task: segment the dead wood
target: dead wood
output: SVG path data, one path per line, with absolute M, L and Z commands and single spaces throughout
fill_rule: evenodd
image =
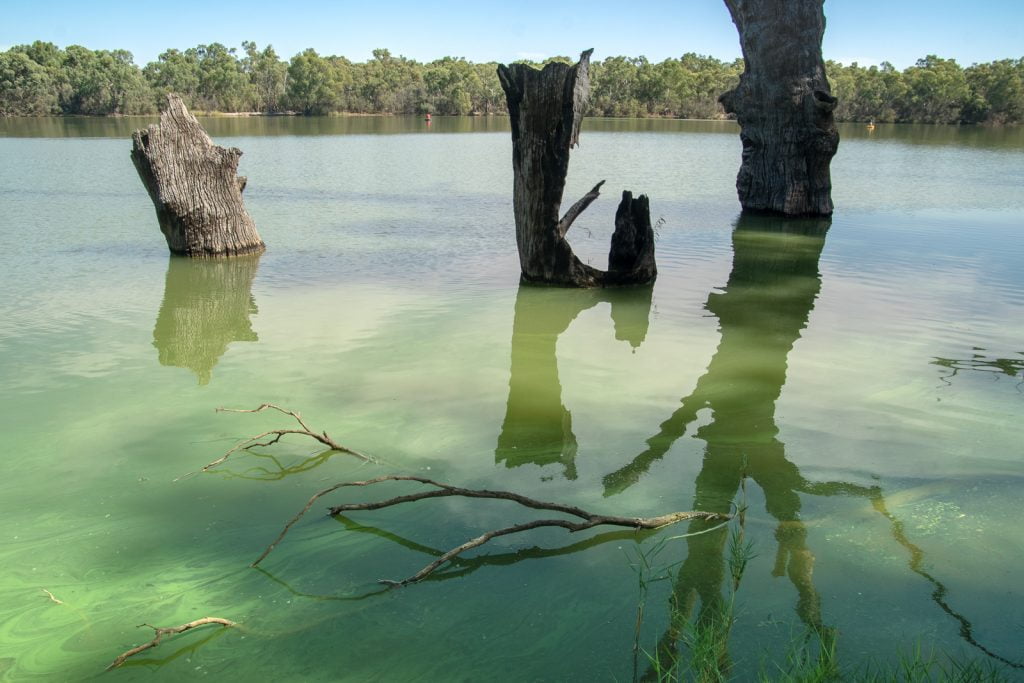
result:
M 740 203 L 744 209 L 794 215 L 828 215 L 832 213 L 830 162 L 838 147 L 839 137 L 833 115 L 837 100 L 831 93 L 821 49 L 825 26 L 823 0 L 725 0 L 739 34 L 745 67 L 737 87 L 721 96 L 720 100 L 726 112 L 735 114 L 741 130 L 742 160 L 736 183 Z
M 590 88 L 589 63 L 592 50 L 586 50 L 574 66 L 553 62 L 538 70 L 524 64 L 498 65 L 497 72 L 508 103 L 513 147 L 513 206 L 522 282 L 569 287 L 591 287 L 648 284 L 655 280 L 654 239 L 649 218 L 636 220 L 634 230 L 646 228 L 646 239 L 613 239 L 612 251 L 617 254 L 619 266 L 611 265 L 608 273 L 583 263 L 577 258 L 565 237 L 572 224 L 600 194 L 601 181 L 559 217 L 568 169 L 570 149 L 578 143 L 581 124 Z M 634 204 L 631 195 L 629 201 L 624 197 L 618 211 L 649 212 L 646 196 Z M 644 264 L 639 268 L 622 268 L 626 262 Z M 616 235 L 620 227 L 616 220 Z
M 315 432 L 305 423 L 299 413 L 268 403 L 264 403 L 254 409 L 245 409 L 217 408 L 215 412 L 252 413 L 258 413 L 268 409 L 272 409 L 294 418 L 299 425 L 300 429 L 282 429 L 270 430 L 243 440 L 230 449 L 219 458 L 202 467 L 198 472 L 205 472 L 219 465 L 228 459 L 233 453 L 255 447 L 267 447 L 276 443 L 285 435 L 296 434 L 309 437 L 319 442 L 331 450 L 350 454 L 366 462 L 378 462 L 374 458 L 336 442 L 325 431 Z M 193 472 L 178 478 L 182 479 L 197 473 Z M 272 437 L 265 441 L 259 441 L 268 437 Z
M 172 253 L 196 257 L 221 257 L 262 252 L 265 246 L 244 206 L 242 195 L 246 180 L 236 174 L 242 152 L 236 148 L 226 148 L 215 145 L 202 127 L 177 95 L 169 94 L 159 123 L 133 133 L 132 160 L 154 204 L 161 230 Z
M 594 514 L 575 506 L 541 501 L 512 492 L 461 488 L 422 477 L 409 475 L 384 475 L 370 480 L 338 483 L 314 494 L 301 511 L 288 522 L 278 536 L 251 565 L 255 567 L 270 554 L 289 531 L 321 497 L 344 487 L 362 487 L 389 481 L 414 481 L 434 488 L 429 490 L 393 497 L 382 501 L 342 504 L 328 508 L 331 516 L 358 510 L 375 510 L 424 499 L 444 497 L 459 497 L 508 500 L 528 508 L 557 512 L 576 517 L 581 521 L 558 519 L 541 519 L 489 531 L 447 551 L 413 575 L 403 580 L 379 579 L 380 583 L 394 587 L 398 587 L 421 581 L 444 564 L 466 551 L 480 546 L 495 538 L 543 527 L 558 527 L 575 532 L 603 525 L 621 526 L 636 529 L 657 529 L 690 519 L 727 520 L 731 515 L 699 511 L 675 512 L 649 518 Z
M 217 617 L 204 617 L 176 627 L 156 627 L 149 624 L 142 624 L 138 627 L 147 626 L 155 631 L 153 639 L 146 643 L 130 649 L 116 657 L 105 670 L 109 670 L 120 667 L 128 658 L 147 650 L 156 647 L 164 636 L 175 635 L 208 624 L 219 624 L 225 627 L 231 627 L 236 626 L 235 622 Z

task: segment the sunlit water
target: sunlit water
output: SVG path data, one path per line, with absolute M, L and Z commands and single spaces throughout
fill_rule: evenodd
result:
M 325 680 L 627 680 L 648 668 L 644 652 L 684 646 L 677 626 L 729 593 L 727 528 L 685 539 L 686 524 L 658 532 L 541 530 L 497 539 L 425 583 L 387 592 L 375 580 L 408 577 L 443 551 L 491 529 L 546 516 L 505 502 L 441 498 L 332 520 L 319 503 L 257 570 L 247 567 L 314 492 L 333 483 L 393 473 L 417 474 L 468 487 L 504 489 L 614 515 L 748 508 L 744 531 L 755 553 L 739 585 L 730 651 L 737 677 L 749 676 L 812 628 L 836 630 L 843 665 L 890 661 L 919 644 L 998 665 L 1024 662 L 1020 493 L 1024 480 L 1024 134 L 1018 129 L 847 127 L 833 167 L 835 217 L 829 222 L 740 218 L 733 185 L 741 146 L 732 123 L 589 121 L 571 161 L 566 203 L 606 178 L 605 194 L 573 227 L 571 239 L 579 257 L 603 268 L 620 190 L 650 194 L 660 276 L 653 290 L 588 292 L 520 288 L 512 222 L 510 140 L 505 119 L 308 119 L 204 119 L 215 140 L 241 149 L 246 202 L 269 249 L 261 258 L 209 263 L 169 258 L 150 202 L 129 159 L 130 131 L 148 120 L 0 120 L 0 413 L 5 447 L 0 484 L 0 676 L 13 680 L 80 680 L 99 673 L 117 654 L 153 635 L 136 624 L 177 625 L 206 615 L 230 618 L 242 627 L 178 635 L 108 676 L 119 679 Z M 214 413 L 216 406 L 252 408 L 265 401 L 300 411 L 311 426 L 381 461 L 370 465 L 293 437 L 265 451 L 240 452 L 207 474 L 184 478 L 250 434 L 290 425 L 285 415 Z M 638 551 L 671 579 L 651 584 L 637 638 Z M 399 484 L 335 493 L 327 502 L 369 500 L 416 490 Z

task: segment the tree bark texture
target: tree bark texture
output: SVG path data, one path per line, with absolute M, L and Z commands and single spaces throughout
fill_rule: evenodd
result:
M 580 127 L 589 90 L 589 61 L 592 50 L 583 52 L 577 64 L 548 63 L 542 71 L 523 64 L 499 65 L 498 75 L 507 99 L 512 130 L 514 183 L 513 198 L 517 240 L 523 283 L 576 287 L 648 284 L 655 279 L 654 237 L 650 222 L 648 201 L 644 195 L 635 199 L 625 191 L 616 220 L 616 233 L 612 240 L 609 273 L 582 263 L 574 254 L 565 236 L 573 222 L 599 195 L 603 180 L 560 217 L 560 213 L 571 148 L 578 143 Z
M 132 160 L 155 206 L 160 227 L 171 253 L 196 257 L 221 257 L 263 252 L 265 246 L 244 206 L 241 194 L 247 179 L 236 175 L 241 151 L 236 148 L 225 148 L 215 145 L 178 96 L 170 93 L 159 123 L 133 133 Z
M 794 215 L 828 215 L 832 213 L 830 162 L 838 147 L 839 137 L 833 118 L 837 100 L 832 96 L 825 72 L 821 49 L 825 23 L 822 0 L 725 0 L 739 33 L 745 66 L 739 85 L 719 98 L 727 113 L 734 113 L 741 128 L 742 161 L 737 180 L 739 200 L 744 209 Z

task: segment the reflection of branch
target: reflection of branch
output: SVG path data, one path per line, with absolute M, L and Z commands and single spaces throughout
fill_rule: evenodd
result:
M 648 448 L 623 467 L 607 475 L 603 479 L 605 497 L 620 493 L 639 481 L 640 477 L 645 474 L 654 463 L 662 458 L 679 438 L 683 436 L 688 425 L 695 420 L 699 410 L 707 406 L 707 400 L 696 391 L 681 401 L 681 406 L 666 420 L 661 424 L 659 433 L 647 439 Z
M 494 538 L 542 527 L 559 527 L 575 532 L 603 525 L 621 526 L 637 529 L 657 529 L 689 519 L 729 519 L 728 515 L 701 511 L 677 512 L 650 518 L 597 515 L 574 506 L 540 501 L 513 492 L 466 489 L 415 476 L 386 475 L 365 481 L 338 483 L 315 494 L 301 511 L 289 521 L 279 535 L 251 566 L 256 566 L 266 557 L 319 498 L 343 487 L 371 485 L 387 481 L 412 481 L 435 487 L 431 490 L 400 496 L 377 502 L 341 504 L 328 509 L 331 515 L 357 510 L 374 510 L 429 498 L 446 497 L 463 497 L 508 500 L 530 508 L 564 513 L 578 518 L 583 521 L 576 522 L 560 519 L 538 520 L 490 531 L 446 552 L 411 577 L 398 581 L 382 579 L 382 583 L 394 586 L 402 586 L 422 580 L 442 565 L 463 552 L 482 545 Z
M 893 538 L 910 553 L 909 568 L 936 587 L 931 596 L 934 602 L 945 612 L 960 624 L 959 633 L 964 640 L 985 654 L 1015 669 L 1024 669 L 1024 663 L 1011 661 L 993 652 L 980 643 L 974 638 L 972 625 L 968 619 L 952 608 L 946 600 L 947 588 L 943 583 L 932 576 L 922 568 L 924 563 L 924 551 L 907 538 L 903 524 L 895 515 L 888 511 L 883 498 L 880 495 L 871 499 L 873 508 L 891 522 Z
M 485 566 L 503 566 L 515 564 L 524 560 L 541 559 L 573 554 L 610 542 L 621 541 L 631 541 L 642 542 L 646 536 L 655 532 L 651 530 L 634 531 L 630 530 L 601 533 L 573 544 L 556 548 L 529 547 L 512 552 L 478 556 L 470 558 L 457 557 L 450 559 L 450 566 L 427 577 L 425 581 L 440 581 L 463 577 Z M 435 557 L 443 555 L 444 551 L 424 545 L 379 528 L 362 525 L 342 515 L 335 517 L 347 530 L 372 535 L 390 541 L 408 549 Z M 361 601 L 388 592 L 388 587 L 353 595 L 326 595 L 307 593 L 300 591 L 262 567 L 258 565 L 255 570 L 281 586 L 293 595 L 314 600 L 352 602 Z
M 930 363 L 951 370 L 950 374 L 939 377 L 946 384 L 951 386 L 950 380 L 957 375 L 960 370 L 972 370 L 991 373 L 995 374 L 997 380 L 1000 373 L 1014 378 L 1020 373 L 1024 378 L 1024 359 L 1003 358 L 989 359 L 979 354 L 975 354 L 969 359 L 951 359 L 936 357 Z M 1017 386 L 1024 384 L 1024 379 Z
M 485 566 L 503 566 L 515 564 L 524 560 L 544 559 L 574 554 L 606 543 L 618 541 L 631 541 L 640 542 L 657 530 L 624 530 L 604 532 L 572 544 L 555 548 L 543 548 L 536 546 L 525 548 L 512 552 L 483 555 L 470 558 L 454 557 L 449 560 L 450 568 L 433 573 L 427 580 L 443 580 L 464 576 Z M 440 557 L 445 551 L 424 545 L 379 528 L 359 524 L 339 514 L 335 519 L 345 525 L 347 530 L 379 537 L 411 550 L 435 557 Z
M 312 431 L 297 412 L 291 411 L 270 403 L 264 403 L 255 409 L 239 409 L 217 408 L 217 412 L 258 413 L 268 409 L 276 410 L 295 419 L 302 429 L 281 429 L 267 431 L 241 441 L 216 460 L 205 465 L 199 471 L 204 472 L 213 468 L 227 460 L 229 456 L 238 451 L 257 446 L 266 447 L 275 444 L 284 436 L 288 434 L 297 434 L 307 436 L 314 439 L 332 450 L 350 454 L 368 462 L 376 462 L 373 458 L 340 444 L 336 442 L 324 431 L 317 433 Z M 262 443 L 259 440 L 268 437 L 274 437 Z
M 262 574 L 272 581 L 280 585 L 293 595 L 301 597 L 324 601 L 360 601 L 388 592 L 388 588 L 382 588 L 372 591 L 356 595 L 348 596 L 322 595 L 300 592 L 286 582 L 261 567 L 252 567 L 258 572 Z
M 306 457 L 296 464 L 289 466 L 284 465 L 279 458 L 269 453 L 254 452 L 249 454 L 255 458 L 264 458 L 273 463 L 273 467 L 254 466 L 240 473 L 224 471 L 229 477 L 262 481 L 275 480 L 281 480 L 290 475 L 303 473 L 319 467 L 328 461 L 337 451 L 327 450 L 317 455 Z
M 145 623 L 140 626 L 148 626 L 154 630 L 155 634 L 152 640 L 142 645 L 137 646 L 121 654 L 105 670 L 109 670 L 119 667 L 130 657 L 157 646 L 165 635 L 175 635 L 206 624 L 219 624 L 225 627 L 236 626 L 235 622 L 217 617 L 206 617 L 175 627 L 156 627 Z

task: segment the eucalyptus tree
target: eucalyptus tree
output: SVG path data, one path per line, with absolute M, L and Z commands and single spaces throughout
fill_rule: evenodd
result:
M 13 49 L 0 54 L 0 116 L 48 115 L 59 112 L 58 92 L 52 75 L 47 69 L 34 61 L 25 53 Z
M 338 97 L 334 81 L 333 69 L 329 61 L 322 57 L 311 47 L 292 58 L 288 68 L 287 99 L 290 107 L 306 115 L 324 114 L 329 112 L 335 107 Z
M 69 114 L 99 115 L 114 114 L 134 114 L 151 112 L 154 108 L 149 87 L 138 68 L 134 63 L 132 54 L 126 50 L 96 51 L 73 44 L 64 51 L 62 70 L 68 86 L 61 103 L 62 111 Z
M 200 70 L 198 52 L 194 48 L 183 51 L 170 49 L 160 54 L 155 62 L 148 63 L 143 69 L 143 74 L 161 101 L 170 93 L 177 94 L 189 108 L 197 103 L 200 86 Z
M 256 43 L 249 41 L 243 41 L 242 46 L 246 55 L 241 61 L 243 71 L 249 76 L 254 102 L 259 110 L 266 112 L 273 112 L 281 109 L 287 86 L 288 64 L 280 59 L 271 45 L 267 45 L 262 51 L 258 50 Z
M 464 58 L 445 57 L 424 66 L 423 79 L 428 100 L 433 111 L 440 114 L 463 115 L 471 113 L 474 108 L 473 94 L 481 90 L 482 85 L 478 74 Z
M 208 110 L 225 111 L 233 112 L 247 110 L 253 101 L 253 89 L 236 55 L 236 48 L 228 48 L 219 43 L 212 43 L 208 45 L 200 45 L 195 48 L 199 64 L 199 103 Z
M 963 109 L 970 101 L 970 92 L 966 77 L 962 69 L 955 60 L 940 58 L 934 55 L 929 55 L 904 71 L 904 80 L 907 88 L 900 112 L 900 120 L 928 123 L 956 123 L 960 121 Z
M 1024 59 L 1013 60 L 1007 59 L 984 64 L 975 64 L 965 70 L 965 76 L 971 92 L 971 100 L 964 113 L 965 118 L 971 122 L 1010 123 L 1024 121 Z

